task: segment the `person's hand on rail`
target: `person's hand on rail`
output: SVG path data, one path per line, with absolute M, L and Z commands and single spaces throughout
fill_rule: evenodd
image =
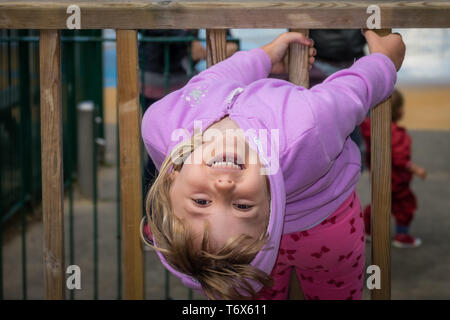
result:
M 234 53 L 238 51 L 238 46 L 236 42 L 232 42 L 230 41 L 226 43 L 226 56 L 227 58 L 231 57 Z
M 408 165 L 408 170 L 419 177 L 423 180 L 426 178 L 427 174 L 427 173 L 426 169 L 417 165 L 413 163 L 410 163 L 409 167 Z
M 370 53 L 381 53 L 385 55 L 391 59 L 395 66 L 397 71 L 399 70 L 401 66 L 404 59 L 406 48 L 401 36 L 399 33 L 390 34 L 385 36 L 380 36 L 371 30 L 366 29 L 362 31 L 367 41 Z
M 313 46 L 314 44 L 313 40 L 306 37 L 302 34 L 297 32 L 285 32 L 280 35 L 271 42 L 261 47 L 268 55 L 271 59 L 272 65 L 271 74 L 279 74 L 287 72 L 288 68 L 288 49 L 290 43 L 299 43 L 309 47 L 309 68 L 310 70 L 315 60 L 316 50 Z
M 192 59 L 193 61 L 197 62 L 203 59 L 206 59 L 206 50 L 203 46 L 200 41 L 195 41 L 192 41 L 191 45 Z

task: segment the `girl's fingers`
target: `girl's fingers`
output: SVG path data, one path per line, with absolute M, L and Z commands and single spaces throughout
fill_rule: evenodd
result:
M 314 44 L 313 40 L 306 37 L 302 34 L 298 32 L 286 32 L 285 35 L 286 39 L 288 44 L 292 42 L 298 42 L 304 45 L 311 46 Z
M 309 55 L 311 56 L 315 56 L 317 52 L 318 51 L 314 48 L 313 47 L 309 48 Z
M 315 58 L 314 57 L 310 57 L 309 59 L 309 63 L 312 64 L 315 62 Z

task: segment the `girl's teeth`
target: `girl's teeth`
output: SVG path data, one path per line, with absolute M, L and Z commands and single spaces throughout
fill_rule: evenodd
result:
M 217 168 L 226 168 L 241 169 L 240 166 L 237 165 L 232 162 L 213 162 L 215 163 L 211 166 Z

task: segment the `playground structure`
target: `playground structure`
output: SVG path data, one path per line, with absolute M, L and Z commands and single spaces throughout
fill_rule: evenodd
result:
M 67 8 L 71 5 L 77 5 L 81 10 L 81 29 L 115 28 L 117 38 L 118 106 L 119 125 L 122 235 L 124 283 L 124 298 L 129 299 L 142 299 L 144 290 L 142 249 L 139 234 L 139 225 L 142 214 L 142 199 L 140 151 L 140 115 L 138 81 L 137 29 L 156 29 L 207 28 L 207 62 L 209 67 L 225 58 L 225 28 L 285 28 L 307 34 L 310 28 L 365 28 L 369 15 L 366 10 L 372 3 L 365 1 L 346 2 L 342 1 L 272 1 L 252 0 L 242 3 L 230 1 L 122 1 L 36 1 L 8 1 L 0 3 L 0 28 L 15 29 L 40 29 L 40 63 L 41 75 L 40 81 L 41 103 L 42 183 L 44 228 L 44 243 L 43 252 L 45 271 L 46 295 L 48 299 L 64 299 L 65 278 L 63 219 L 62 132 L 61 96 L 60 29 L 67 29 Z M 391 120 L 389 99 L 373 109 L 372 114 L 372 221 L 372 264 L 379 266 L 381 271 L 381 289 L 372 290 L 372 299 L 390 299 L 390 241 L 391 159 L 390 136 Z M 384 1 L 379 3 L 382 33 L 388 33 L 390 28 L 428 28 L 433 27 L 448 28 L 450 24 L 450 3 L 444 1 L 426 2 L 398 1 Z M 291 45 L 290 52 L 289 81 L 308 88 L 307 52 L 300 45 Z

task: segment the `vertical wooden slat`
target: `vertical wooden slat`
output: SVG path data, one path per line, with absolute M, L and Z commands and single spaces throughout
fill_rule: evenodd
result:
M 138 53 L 137 32 L 133 30 L 117 30 L 117 62 L 118 84 L 118 106 L 119 128 L 120 162 L 121 204 L 123 264 L 124 299 L 144 299 L 143 255 L 139 233 L 139 227 L 142 216 L 142 204 L 140 134 L 140 111 L 138 81 Z
M 305 46 L 298 43 L 290 44 L 289 51 L 289 81 L 297 85 L 309 88 L 309 62 L 308 64 L 309 56 L 309 48 Z M 303 34 L 307 39 L 309 36 L 309 29 L 290 29 L 289 31 L 293 32 L 297 32 Z
M 64 299 L 65 294 L 64 283 L 64 245 L 63 222 L 63 181 L 62 128 L 61 71 L 60 30 L 41 30 L 39 43 L 40 63 L 40 85 L 41 141 L 42 177 L 42 201 L 44 236 L 43 250 L 44 264 L 44 275 L 46 295 L 46 299 Z
M 289 64 L 288 68 L 289 76 L 289 81 L 297 85 L 309 88 L 309 64 L 308 60 L 309 56 L 309 50 L 306 46 L 296 43 L 294 43 L 289 45 Z M 289 293 L 289 300 L 303 300 L 304 296 L 297 276 L 294 269 L 291 274 Z M 302 33 L 305 37 L 309 37 L 309 29 L 291 29 L 288 31 Z
M 206 29 L 207 61 L 207 68 L 221 61 L 226 59 L 226 29 Z
M 372 264 L 380 267 L 381 273 L 381 289 L 372 289 L 371 294 L 372 299 L 377 300 L 391 299 L 391 283 L 390 285 L 391 273 L 390 261 L 391 255 L 390 230 L 391 204 L 391 117 L 391 99 L 389 98 L 372 109 L 371 128 L 371 154 L 372 208 L 371 223 L 372 245 Z M 385 35 L 390 33 L 391 29 L 383 29 L 376 32 L 380 35 Z

